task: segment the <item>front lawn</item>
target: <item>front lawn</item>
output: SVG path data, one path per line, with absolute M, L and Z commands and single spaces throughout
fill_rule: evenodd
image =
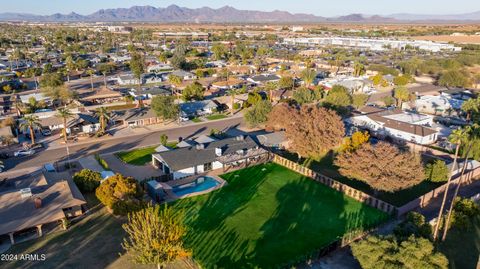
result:
M 145 165 L 150 162 L 151 162 L 152 158 L 151 156 L 154 152 L 155 154 L 155 149 L 159 146 L 158 145 L 154 146 L 136 149 L 129 151 L 122 152 L 116 153 L 116 156 L 122 160 L 124 162 L 132 165 L 136 165 L 140 166 Z M 177 142 L 168 142 L 166 146 L 170 148 L 176 148 Z
M 179 214 L 183 212 L 188 230 L 185 240 L 186 247 L 192 251 L 193 258 L 205 268 L 272 268 L 301 259 L 313 251 L 324 247 L 337 239 L 349 231 L 367 228 L 377 225 L 388 218 L 387 214 L 356 201 L 336 191 L 277 164 L 270 163 L 237 171 L 221 176 L 228 182 L 227 186 L 208 194 L 179 200 L 171 204 Z
M 202 119 L 201 119 L 197 117 L 193 118 L 190 120 L 195 123 L 198 123 L 202 122 Z
M 216 114 L 212 115 L 206 116 L 206 119 L 209 120 L 217 120 L 226 118 L 229 116 L 222 114 Z
M 376 192 L 365 182 L 348 178 L 343 176 L 338 172 L 338 168 L 333 163 L 333 154 L 328 154 L 318 160 L 308 159 L 301 159 L 299 162 L 305 166 L 324 175 L 334 179 L 340 182 L 370 195 L 372 195 L 386 202 L 398 207 L 403 205 L 438 187 L 445 183 L 439 182 L 424 181 L 417 185 L 410 188 L 394 192 L 393 193 L 380 191 Z M 296 154 L 285 153 L 281 156 L 293 161 L 298 162 L 298 158 Z

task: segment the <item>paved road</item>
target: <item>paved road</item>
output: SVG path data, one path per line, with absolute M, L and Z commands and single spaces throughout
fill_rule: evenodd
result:
M 133 148 L 141 147 L 159 144 L 159 140 L 160 134 L 166 134 L 170 140 L 175 140 L 181 137 L 185 139 L 198 136 L 202 134 L 209 134 L 211 129 L 215 129 L 227 132 L 233 135 L 243 133 L 238 128 L 243 126 L 243 117 L 236 117 L 219 121 L 215 121 L 180 127 L 176 127 L 168 130 L 154 131 L 150 133 L 117 138 L 101 141 L 95 141 L 91 143 L 83 143 L 80 145 L 71 144 L 69 148 L 70 152 L 70 159 L 75 159 L 98 153 L 102 154 L 120 151 L 129 150 Z M 4 161 L 5 167 L 8 171 L 6 172 L 34 167 L 41 167 L 43 164 L 66 160 L 66 148 L 47 149 L 29 157 L 15 158 L 11 158 Z

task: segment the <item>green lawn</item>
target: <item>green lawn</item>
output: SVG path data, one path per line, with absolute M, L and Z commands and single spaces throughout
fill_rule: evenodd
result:
M 101 205 L 97 205 L 92 213 L 82 220 L 72 226 L 66 231 L 60 231 L 45 236 L 41 238 L 21 243 L 12 247 L 7 253 L 18 254 L 30 253 L 35 254 L 46 254 L 46 261 L 28 262 L 22 261 L 6 263 L 0 260 L 0 268 L 5 269 L 15 269 L 19 268 L 26 269 L 74 268 L 82 268 L 101 269 L 105 268 L 118 269 L 153 269 L 157 266 L 141 265 L 135 264 L 129 260 L 128 256 L 119 256 L 125 253 L 121 246 L 125 232 L 121 226 L 124 222 L 124 219 L 115 218 Z M 185 269 L 197 268 L 195 264 L 188 260 L 178 260 L 166 268 Z M 99 203 L 93 194 L 86 196 L 89 206 L 93 206 Z
M 152 158 L 151 156 L 154 152 L 155 154 L 155 148 L 159 146 L 157 145 L 155 146 L 147 147 L 133 150 L 129 151 L 116 153 L 116 156 L 120 158 L 123 162 L 133 165 L 138 165 L 140 166 L 145 165 L 150 162 L 151 162 Z M 168 142 L 166 146 L 172 148 L 176 148 L 177 142 Z
M 453 269 L 475 269 L 479 260 L 480 254 L 480 215 L 471 220 L 471 226 L 469 229 L 463 230 L 454 227 L 448 232 L 446 240 L 439 245 L 440 251 L 445 254 L 449 261 L 449 267 Z
M 338 181 L 368 194 L 373 195 L 378 198 L 395 206 L 401 206 L 430 191 L 438 187 L 444 183 L 424 181 L 417 185 L 407 189 L 391 193 L 382 191 L 376 192 L 365 182 L 348 178 L 343 176 L 338 172 L 338 168 L 333 163 L 333 154 L 328 154 L 318 160 L 306 159 L 301 159 L 300 163 L 322 174 L 332 178 Z M 283 154 L 284 157 L 293 161 L 299 161 L 296 154 L 285 153 L 287 154 Z
M 222 114 L 216 114 L 207 116 L 205 117 L 209 120 L 217 120 L 226 118 L 229 116 Z
M 202 119 L 201 119 L 197 117 L 194 118 L 190 120 L 193 122 L 196 123 L 202 122 Z
M 227 186 L 208 194 L 179 200 L 171 204 L 177 212 L 183 212 L 188 230 L 186 238 L 186 247 L 192 250 L 193 258 L 205 268 L 271 268 L 300 259 L 306 255 L 329 244 L 349 231 L 375 226 L 388 218 L 386 214 L 356 201 L 340 193 L 277 164 L 270 163 L 241 170 L 221 176 L 229 182 Z

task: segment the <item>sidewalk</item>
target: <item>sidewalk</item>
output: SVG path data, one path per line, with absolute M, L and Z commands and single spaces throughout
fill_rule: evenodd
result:
M 106 141 L 119 138 L 128 137 L 145 134 L 149 134 L 153 132 L 159 132 L 161 131 L 198 125 L 207 124 L 210 122 L 216 122 L 227 121 L 232 119 L 244 117 L 241 113 L 236 114 L 236 115 L 222 119 L 210 121 L 201 122 L 197 123 L 190 122 L 185 124 L 179 124 L 175 121 L 176 122 L 170 122 L 167 124 L 158 124 L 145 126 L 141 126 L 133 128 L 124 126 L 112 129 L 115 131 L 113 136 L 106 136 L 98 138 L 90 138 L 83 141 L 73 142 L 69 142 L 69 146 L 74 146 L 88 144 L 95 142 L 100 143 L 98 142 Z M 60 138 L 53 140 L 49 141 L 47 150 L 57 149 L 66 147 Z

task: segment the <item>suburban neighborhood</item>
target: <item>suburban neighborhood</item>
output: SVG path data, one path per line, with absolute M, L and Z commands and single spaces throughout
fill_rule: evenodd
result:
M 292 11 L 266 11 L 253 4 L 246 11 L 229 6 L 217 8 L 136 6 L 119 8 L 87 0 L 82 13 L 56 13 L 77 8 L 66 2 L 39 14 L 20 5 L 31 0 L 10 3 L 0 17 L 0 268 L 386 268 L 480 268 L 480 16 L 399 14 L 375 15 L 318 16 L 317 2 L 300 14 Z M 396 10 L 394 4 L 385 4 L 389 10 Z

